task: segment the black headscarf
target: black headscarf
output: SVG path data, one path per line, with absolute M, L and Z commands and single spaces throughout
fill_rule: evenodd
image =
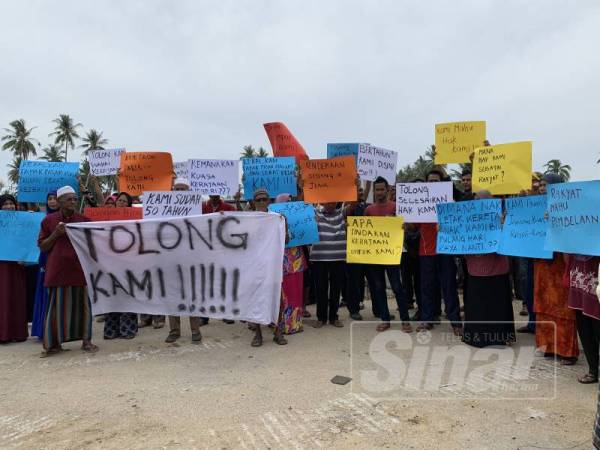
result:
M 52 191 L 47 194 L 46 205 L 46 215 L 51 214 L 58 211 L 58 209 L 54 209 L 49 206 L 48 201 L 48 200 L 50 196 L 54 196 L 57 197 L 57 193 L 56 191 Z
M 15 210 L 18 210 L 18 203 L 15 197 L 9 194 L 2 194 L 4 195 L 0 195 L 0 210 L 4 204 L 7 200 L 9 200 L 13 202 L 15 206 Z

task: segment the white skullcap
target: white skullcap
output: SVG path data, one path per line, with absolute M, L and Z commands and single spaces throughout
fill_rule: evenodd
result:
M 180 185 L 184 185 L 188 187 L 190 187 L 190 185 L 187 179 L 183 178 L 176 178 L 173 184 L 173 186 Z
M 69 194 L 76 194 L 75 190 L 71 186 L 67 185 L 62 187 L 57 190 L 57 198 L 59 198 L 64 195 Z

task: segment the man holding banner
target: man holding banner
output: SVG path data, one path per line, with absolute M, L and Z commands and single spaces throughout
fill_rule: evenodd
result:
M 59 204 L 59 211 L 49 215 L 42 221 L 38 244 L 42 252 L 48 253 L 45 278 L 45 285 L 48 289 L 48 308 L 44 324 L 43 352 L 42 357 L 58 353 L 62 350 L 61 343 L 79 340 L 83 341 L 82 350 L 89 352 L 96 352 L 99 348 L 91 343 L 92 325 L 92 317 L 91 306 L 86 288 L 86 283 L 82 269 L 72 244 L 66 234 L 66 223 L 89 222 L 88 218 L 75 212 L 77 204 L 77 197 L 74 189 L 70 186 L 65 186 L 57 190 L 57 196 Z

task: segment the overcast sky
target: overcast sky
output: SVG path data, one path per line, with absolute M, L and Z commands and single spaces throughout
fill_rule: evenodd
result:
M 111 147 L 125 147 L 129 150 L 168 150 L 179 160 L 190 158 L 237 158 L 245 144 L 270 148 L 262 122 L 284 121 L 312 157 L 325 157 L 327 142 L 367 142 L 399 151 L 399 166 L 414 161 L 433 141 L 436 121 L 487 120 L 488 137 L 494 144 L 533 139 L 534 168 L 555 157 L 573 166 L 573 179 L 600 178 L 600 148 L 594 135 L 600 127 L 600 4 L 599 0 L 433 1 L 256 1 L 52 1 L 1 0 L 0 127 L 6 127 L 12 119 L 24 118 L 43 144 L 50 142 L 51 120 L 64 112 L 86 127 L 103 131 Z M 0 178 L 4 180 L 10 153 L 0 151 Z M 79 159 L 79 151 L 68 159 Z

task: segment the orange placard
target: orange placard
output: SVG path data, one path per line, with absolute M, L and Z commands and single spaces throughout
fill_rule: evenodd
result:
M 304 160 L 309 159 L 303 147 L 286 126 L 286 125 L 280 122 L 264 123 L 263 125 L 270 141 L 273 151 L 273 156 L 277 157 L 294 156 L 297 164 Z
M 89 218 L 94 222 L 103 221 L 137 220 L 141 220 L 143 217 L 143 208 L 137 207 L 86 207 L 84 210 L 84 215 Z
M 120 190 L 128 193 L 133 196 L 139 196 L 145 191 L 170 191 L 172 187 L 173 175 L 173 165 L 171 153 L 166 152 L 133 152 L 121 154 L 119 174 L 119 186 Z
M 357 176 L 355 160 L 353 156 L 345 156 L 336 158 L 328 159 L 306 160 L 301 162 L 301 175 L 304 186 L 304 200 L 309 203 L 320 203 L 350 201 L 357 201 L 357 189 L 356 182 Z

